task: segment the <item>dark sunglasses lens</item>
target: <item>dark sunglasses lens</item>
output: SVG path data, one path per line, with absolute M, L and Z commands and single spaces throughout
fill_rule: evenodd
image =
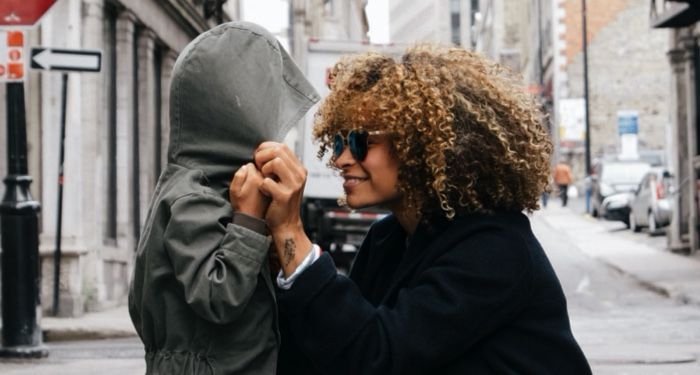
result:
M 341 134 L 336 134 L 334 138 L 333 149 L 333 153 L 334 157 L 338 158 L 343 152 L 345 146 L 344 143 L 344 139 Z
M 352 154 L 356 161 L 363 161 L 367 155 L 368 147 L 368 133 L 365 131 L 353 132 L 348 135 L 348 143 Z

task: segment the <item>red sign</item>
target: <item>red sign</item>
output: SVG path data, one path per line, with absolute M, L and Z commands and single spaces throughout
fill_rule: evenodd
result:
M 25 61 L 24 54 L 25 42 L 24 31 L 20 30 L 4 29 L 0 28 L 0 82 L 9 82 L 22 81 L 26 78 L 25 69 Z
M 31 26 L 35 24 L 56 1 L 57 0 L 0 0 L 0 26 Z

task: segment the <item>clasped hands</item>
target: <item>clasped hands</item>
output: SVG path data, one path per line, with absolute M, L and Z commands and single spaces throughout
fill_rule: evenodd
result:
M 269 229 L 285 275 L 290 275 L 309 252 L 312 244 L 304 232 L 300 215 L 301 203 L 307 175 L 307 171 L 291 150 L 285 144 L 274 142 L 263 142 L 254 152 L 254 163 L 248 163 L 236 171 L 229 188 L 229 197 L 233 210 L 261 219 L 265 220 Z

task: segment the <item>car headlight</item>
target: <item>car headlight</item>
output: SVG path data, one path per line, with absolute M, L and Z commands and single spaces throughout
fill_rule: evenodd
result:
M 622 193 L 617 194 L 613 194 L 605 198 L 602 204 L 607 210 L 618 209 L 629 206 L 630 201 L 632 197 L 628 194 Z
M 612 194 L 616 192 L 615 191 L 610 185 L 603 183 L 601 183 L 600 186 L 600 192 L 602 196 L 607 196 Z

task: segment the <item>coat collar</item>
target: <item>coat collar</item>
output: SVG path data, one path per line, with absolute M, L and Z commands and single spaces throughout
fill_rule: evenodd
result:
M 404 253 L 389 288 L 383 299 L 391 298 L 402 285 L 402 281 L 410 277 L 421 262 L 428 254 L 433 254 L 443 247 L 448 247 L 450 243 L 470 235 L 481 228 L 496 225 L 500 226 L 507 225 L 529 225 L 527 219 L 522 213 L 515 211 L 498 210 L 493 214 L 469 214 L 450 220 L 441 215 L 437 215 L 421 220 Z M 403 233 L 403 240 L 405 241 L 405 233 L 395 217 L 394 229 L 376 242 L 374 246 L 398 246 L 397 239 L 397 232 Z M 454 226 L 459 228 L 458 233 L 453 230 L 447 233 Z

